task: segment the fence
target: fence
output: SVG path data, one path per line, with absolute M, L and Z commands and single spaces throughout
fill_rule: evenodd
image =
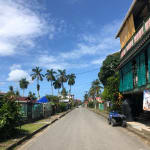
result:
M 45 103 L 47 104 L 43 104 L 43 117 L 47 117 L 51 115 L 52 113 L 52 105 L 49 103 Z
M 52 111 L 52 107 L 50 103 L 43 104 L 37 103 L 31 103 L 19 102 L 21 106 L 21 110 L 23 121 L 26 121 L 24 122 L 28 121 L 37 120 L 41 118 L 45 118 L 46 117 L 51 116 Z

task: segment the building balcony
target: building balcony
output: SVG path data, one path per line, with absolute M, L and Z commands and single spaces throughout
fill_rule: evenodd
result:
M 146 18 L 146 22 L 145 20 L 140 27 L 139 27 L 130 39 L 126 44 L 121 50 L 120 55 L 121 61 L 122 61 L 127 57 L 129 58 L 130 56 L 128 55 L 132 52 L 133 55 L 133 51 L 136 52 L 137 52 L 140 47 L 146 42 L 147 39 L 148 41 L 148 37 L 146 37 L 145 36 L 149 33 L 150 29 L 150 18 L 149 16 L 147 20 Z M 145 37 L 145 38 L 143 42 L 142 39 L 144 38 Z M 133 50 L 136 49 L 136 51 Z

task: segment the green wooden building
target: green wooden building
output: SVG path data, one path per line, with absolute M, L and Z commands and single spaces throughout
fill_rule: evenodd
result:
M 119 67 L 118 65 L 118 69 L 120 73 L 120 91 L 123 95 L 129 105 L 129 110 L 134 118 L 140 115 L 143 111 L 143 91 L 146 89 L 150 89 L 150 0 L 134 0 L 128 12 L 116 36 L 116 38 L 120 38 L 121 49 L 120 54 L 121 61 Z

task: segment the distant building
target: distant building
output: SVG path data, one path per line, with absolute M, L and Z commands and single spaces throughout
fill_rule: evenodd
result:
M 62 98 L 63 99 L 74 99 L 74 95 L 72 94 L 70 95 L 69 93 L 65 98 L 63 95 L 59 94 L 58 96 Z
M 17 97 L 16 100 L 16 102 L 25 103 L 36 103 L 36 100 L 33 100 L 29 97 Z
M 63 99 L 61 100 L 60 101 L 60 102 L 67 103 L 71 102 L 70 101 L 69 99 Z
M 88 102 L 93 102 L 95 100 L 91 97 L 89 97 L 88 100 Z
M 84 101 L 84 106 L 87 107 L 88 105 L 88 101 L 86 101 L 88 100 Z
M 102 101 L 101 100 L 101 97 L 97 97 L 94 99 L 95 98 L 89 97 L 88 100 L 88 102 L 93 102 L 95 100 L 98 102 Z

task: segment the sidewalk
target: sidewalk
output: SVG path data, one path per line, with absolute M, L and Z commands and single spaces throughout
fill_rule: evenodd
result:
M 150 126 L 147 125 L 142 123 L 136 122 L 127 122 L 127 128 L 131 131 L 132 131 L 143 138 L 150 140 Z
M 138 122 L 133 122 L 135 121 L 131 122 L 127 122 L 127 126 L 126 129 L 127 129 L 132 132 L 133 132 L 139 136 L 145 139 L 150 142 L 150 125 L 149 124 L 145 124 Z M 106 114 L 106 112 L 93 109 L 87 108 L 90 110 L 102 116 L 107 119 L 108 117 L 108 111 Z

